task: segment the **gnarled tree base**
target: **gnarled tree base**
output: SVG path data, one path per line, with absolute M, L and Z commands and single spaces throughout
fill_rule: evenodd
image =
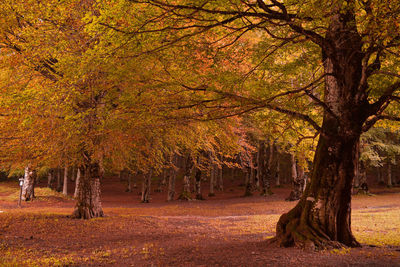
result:
M 80 206 L 76 206 L 74 211 L 71 217 L 73 218 L 80 219 L 90 219 L 98 217 L 104 217 L 104 214 L 102 209 L 100 208 L 92 208 Z
M 184 201 L 188 201 L 193 200 L 193 198 L 191 192 L 187 191 L 184 191 L 179 195 L 178 200 Z
M 79 187 L 77 193 L 77 202 L 73 213 L 71 218 L 88 219 L 99 217 L 103 217 L 104 215 L 102 208 L 100 197 L 100 174 L 98 164 L 88 164 L 88 165 L 80 167 L 81 177 L 78 185 Z
M 327 235 L 321 226 L 310 218 L 305 220 L 305 213 L 313 212 L 311 210 L 307 210 L 308 206 L 304 208 L 304 201 L 299 203 L 296 207 L 287 213 L 281 216 L 277 224 L 276 233 L 276 237 L 269 241 L 283 247 L 297 247 L 306 249 L 317 250 L 347 247 L 361 247 L 361 245 L 356 241 L 349 228 L 347 232 L 340 235 L 336 234 L 336 239 Z

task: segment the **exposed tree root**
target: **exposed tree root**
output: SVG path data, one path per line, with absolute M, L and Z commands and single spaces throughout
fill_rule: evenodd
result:
M 76 207 L 71 217 L 77 219 L 90 219 L 98 217 L 104 217 L 104 213 L 102 209 L 95 209 L 87 207 L 82 207 Z
M 277 224 L 276 237 L 270 240 L 270 242 L 282 247 L 296 247 L 313 250 L 318 250 L 348 247 L 359 247 L 361 246 L 350 233 L 348 240 L 334 240 L 330 237 L 321 229 L 317 223 L 313 222 L 308 222 L 308 220 L 300 219 L 303 211 L 302 205 L 298 204 L 296 207 L 287 213 L 282 215 Z

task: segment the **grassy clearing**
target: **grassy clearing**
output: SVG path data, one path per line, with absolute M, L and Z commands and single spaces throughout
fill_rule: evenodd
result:
M 16 182 L 0 182 L 0 194 L 4 195 L 8 195 L 13 193 L 20 189 L 19 188 Z
M 358 241 L 364 244 L 376 246 L 400 246 L 400 208 L 386 208 L 381 209 L 366 209 L 353 212 L 352 217 L 352 229 Z
M 20 187 L 16 187 L 14 183 L 7 182 L 5 183 L 0 183 L 0 201 L 12 201 L 10 202 L 18 201 L 19 199 L 20 191 Z M 62 193 L 54 191 L 49 188 L 42 188 L 38 187 L 36 188 L 35 189 L 35 201 L 47 201 L 51 199 L 68 200 L 72 199 L 71 198 L 62 194 Z

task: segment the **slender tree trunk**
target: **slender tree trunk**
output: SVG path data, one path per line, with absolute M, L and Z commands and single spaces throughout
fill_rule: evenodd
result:
M 189 155 L 188 155 L 185 162 L 184 167 L 183 187 L 183 190 L 179 197 L 180 200 L 190 200 L 192 199 L 190 181 L 193 168 L 193 161 L 191 156 Z
M 57 192 L 61 192 L 62 190 L 62 170 L 61 168 L 57 168 L 56 170 L 57 180 L 57 185 L 56 190 Z
M 291 157 L 291 163 L 292 183 L 293 187 L 291 192 L 288 198 L 285 199 L 288 201 L 292 201 L 299 200 L 301 197 L 303 193 L 305 184 L 305 180 L 304 169 L 300 166 L 298 165 L 294 155 L 292 152 Z
M 48 173 L 48 180 L 47 187 L 51 189 L 53 189 L 54 179 L 54 169 L 50 169 Z
M 75 181 L 75 185 L 74 196 L 75 199 L 78 197 L 79 191 L 80 186 L 79 186 L 81 174 L 80 168 L 78 166 L 77 171 L 77 173 Z
M 235 167 L 231 167 L 233 168 L 230 168 L 231 173 L 230 177 L 230 181 L 233 182 L 235 179 Z
M 210 176 L 210 182 L 209 184 L 210 188 L 208 196 L 211 197 L 215 196 L 214 190 L 215 186 L 216 176 L 216 169 L 215 164 L 211 164 L 212 166 L 211 165 Z
M 33 200 L 34 196 L 34 188 L 36 176 L 36 173 L 29 164 L 25 169 L 24 180 L 24 185 L 23 183 L 22 191 L 21 200 L 26 201 Z
M 63 195 L 67 196 L 68 192 L 68 167 L 65 167 L 64 170 L 64 175 L 63 188 L 63 192 L 62 190 Z
M 275 183 L 277 187 L 280 187 L 281 186 L 280 175 L 280 156 L 279 151 L 276 151 L 275 155 L 276 163 L 275 179 Z
M 223 169 L 221 165 L 218 169 L 218 189 L 219 191 L 223 191 L 224 190 L 223 175 Z
M 378 180 L 378 184 L 381 185 L 385 185 L 384 177 L 382 169 L 382 167 L 378 167 L 377 170 Z
M 196 168 L 195 177 L 195 190 L 196 196 L 194 197 L 198 200 L 204 200 L 203 195 L 202 197 L 201 186 L 202 171 L 198 168 Z
M 259 142 L 257 151 L 256 160 L 256 165 L 257 171 L 256 173 L 254 187 L 255 185 L 255 190 L 260 190 L 260 184 L 262 168 L 262 151 L 264 144 L 261 142 Z
M 250 169 L 250 177 L 251 191 L 253 192 L 255 188 L 255 182 L 256 178 L 255 180 L 256 174 L 256 167 L 255 169 L 254 162 Z
M 132 174 L 130 171 L 126 173 L 127 179 L 127 187 L 126 192 L 132 192 Z
M 244 182 L 245 190 L 244 195 L 245 197 L 254 195 L 252 193 L 252 191 L 253 187 L 251 177 L 251 170 L 253 167 L 252 160 L 252 156 L 250 153 L 250 157 L 247 157 L 247 154 L 240 154 L 239 157 L 241 168 L 242 166 L 242 171 L 244 175 Z
M 363 162 L 359 162 L 358 167 L 358 169 L 355 175 L 358 181 L 358 187 L 355 187 L 354 189 L 356 194 L 369 194 L 369 190 L 367 182 L 366 171 L 366 169 Z M 354 184 L 356 184 L 355 182 Z
M 161 186 L 164 187 L 167 185 L 167 171 L 165 168 L 162 173 L 162 179 Z
M 151 169 L 149 172 L 143 175 L 142 192 L 141 202 L 144 203 L 149 203 L 150 199 L 150 195 L 151 181 L 153 171 Z
M 393 187 L 392 178 L 392 165 L 389 159 L 387 162 L 387 187 Z
M 262 147 L 263 147 L 262 164 L 263 166 L 261 170 L 261 176 L 262 188 L 261 195 L 264 196 L 272 195 L 273 194 L 271 190 L 270 183 L 272 176 L 272 172 L 273 152 L 273 148 L 271 142 L 268 146 L 268 151 L 263 144 Z
M 171 167 L 169 176 L 168 185 L 167 201 L 171 201 L 174 200 L 175 196 L 175 192 L 176 174 L 175 166 L 176 162 L 176 158 L 175 155 L 173 155 L 171 161 L 174 166 Z
M 90 219 L 96 217 L 100 217 L 104 216 L 100 196 L 101 195 L 100 182 L 101 171 L 100 168 L 99 163 L 93 163 L 90 159 L 86 159 L 85 165 L 79 166 L 80 174 L 80 179 L 77 178 L 77 183 L 78 189 L 76 198 L 77 202 L 72 216 L 75 218 Z
M 251 168 L 247 167 L 244 168 L 245 180 L 245 191 L 244 196 L 246 197 L 251 196 L 253 195 L 252 191 L 251 176 Z
M 76 172 L 76 168 L 77 167 L 73 166 L 71 171 L 71 175 L 70 178 L 71 182 L 75 182 L 76 178 L 75 174 Z

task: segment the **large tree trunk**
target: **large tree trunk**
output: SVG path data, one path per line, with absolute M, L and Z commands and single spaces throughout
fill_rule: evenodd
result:
M 356 23 L 353 12 L 350 7 L 345 10 L 333 16 L 325 38 L 327 43 L 323 49 L 323 59 L 325 75 L 325 88 L 324 99 L 325 107 L 321 132 L 314 158 L 311 180 L 298 204 L 290 211 L 280 217 L 276 230 L 276 241 L 283 246 L 304 246 L 312 248 L 338 247 L 343 245 L 350 246 L 359 246 L 351 231 L 351 192 L 358 156 L 357 151 L 363 124 L 369 115 L 368 111 L 370 107 L 367 98 L 367 83 L 361 83 L 362 75 L 362 62 L 363 58 L 361 38 L 357 32 Z
M 65 167 L 64 172 L 63 190 L 63 192 L 62 190 L 63 195 L 67 196 L 68 192 L 68 167 Z
M 26 201 L 32 200 L 34 197 L 34 188 L 36 176 L 36 173 L 29 164 L 25 169 L 24 180 L 22 191 L 21 200 Z
M 101 191 L 100 188 L 100 179 L 101 173 L 99 163 L 93 163 L 88 160 L 85 164 L 79 167 L 80 172 L 80 176 L 77 180 L 77 194 L 76 198 L 77 202 L 72 216 L 75 218 L 90 219 L 96 217 L 100 217 L 104 216 L 101 203 L 100 196 Z

